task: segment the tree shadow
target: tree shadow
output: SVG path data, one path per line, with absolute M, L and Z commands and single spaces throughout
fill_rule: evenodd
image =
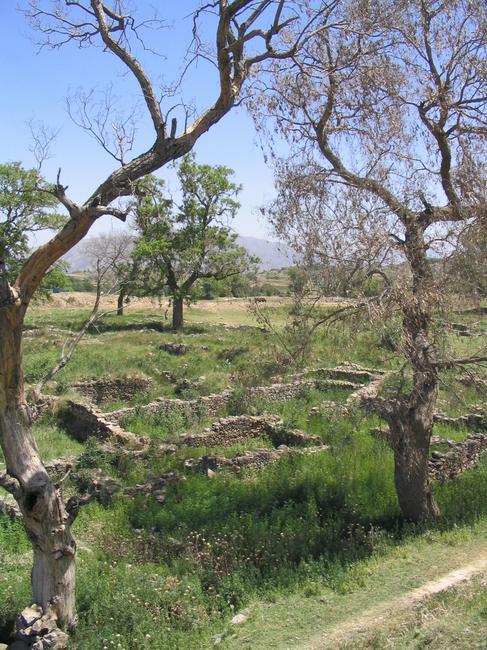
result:
M 200 325 L 187 324 L 181 332 L 173 330 L 170 323 L 165 323 L 160 320 L 155 319 L 138 321 L 128 321 L 118 322 L 114 320 L 105 320 L 101 319 L 94 325 L 89 328 L 88 333 L 94 335 L 109 332 L 122 332 L 126 331 L 155 332 L 169 334 L 185 335 L 190 334 L 204 334 L 208 332 L 208 328 L 204 326 Z

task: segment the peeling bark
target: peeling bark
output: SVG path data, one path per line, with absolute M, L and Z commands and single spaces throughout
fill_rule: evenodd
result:
M 46 611 L 51 606 L 61 625 L 71 628 L 76 624 L 75 598 L 75 563 L 76 545 L 70 530 L 71 518 L 65 507 L 61 492 L 52 482 L 43 464 L 32 433 L 32 421 L 30 412 L 25 400 L 23 381 L 22 354 L 22 329 L 24 309 L 18 300 L 0 308 L 0 442 L 5 459 L 7 474 L 12 479 L 8 488 L 16 500 L 22 514 L 27 534 L 33 546 L 34 556 L 32 575 L 32 600 Z

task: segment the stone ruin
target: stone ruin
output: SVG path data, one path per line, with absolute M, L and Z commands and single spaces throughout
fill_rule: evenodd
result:
M 128 401 L 134 398 L 138 394 L 143 394 L 148 392 L 151 388 L 153 383 L 151 378 L 135 377 L 128 377 L 126 378 L 115 378 L 95 379 L 76 382 L 71 384 L 71 388 L 94 403 L 99 404 L 103 402 L 121 400 Z
M 255 416 L 242 415 L 221 418 L 202 433 L 181 436 L 177 444 L 192 447 L 209 447 L 228 446 L 239 443 L 261 436 L 267 436 L 275 447 L 282 445 L 303 446 L 321 444 L 321 438 L 303 432 L 285 429 L 282 419 L 276 416 Z
M 98 470 L 88 476 L 84 473 L 74 474 L 73 478 L 84 496 L 84 502 L 93 501 L 97 501 L 106 507 L 111 504 L 114 496 L 118 495 L 132 498 L 140 494 L 154 497 L 160 504 L 164 503 L 166 495 L 166 489 L 170 485 L 186 479 L 185 477 L 172 471 L 155 476 L 150 476 L 145 483 L 127 487 L 123 487 L 120 482 L 110 477 L 105 476 Z
M 126 431 L 116 424 L 107 420 L 105 415 L 92 406 L 68 400 L 59 411 L 59 417 L 67 431 L 74 437 L 81 442 L 86 442 L 87 439 L 92 436 L 101 441 L 109 441 L 115 444 L 125 446 L 127 445 L 136 447 L 147 443 L 147 438 Z
M 294 448 L 282 445 L 276 448 L 262 448 L 250 451 L 246 451 L 232 458 L 228 458 L 220 455 L 206 455 L 201 457 L 188 459 L 184 463 L 185 468 L 191 470 L 205 473 L 208 477 L 212 477 L 217 471 L 226 470 L 239 474 L 242 470 L 250 468 L 259 470 L 289 454 L 304 454 L 306 455 L 321 452 L 328 451 L 329 447 L 325 445 L 307 448 Z
M 68 635 L 58 628 L 56 614 L 50 609 L 45 611 L 35 603 L 23 610 L 16 622 L 14 636 L 15 640 L 7 646 L 0 644 L 0 650 L 3 647 L 9 650 L 63 650 L 67 648 L 68 640 Z
M 195 399 L 187 400 L 161 397 L 154 401 L 147 404 L 136 407 L 127 407 L 105 414 L 106 418 L 113 422 L 121 423 L 136 412 L 145 415 L 159 415 L 162 417 L 172 414 L 179 414 L 184 416 L 188 416 L 204 414 L 209 415 L 215 415 L 225 409 L 233 394 L 233 391 L 228 390 L 221 393 L 204 396 Z
M 290 453 L 310 453 L 327 450 L 320 437 L 311 435 L 301 431 L 285 429 L 282 420 L 275 416 L 243 416 L 221 418 L 203 433 L 179 438 L 179 444 L 196 447 L 209 447 L 228 446 L 246 441 L 263 435 L 268 437 L 275 448 L 262 448 L 241 453 L 230 459 L 221 455 L 207 455 L 186 460 L 184 464 L 186 469 L 202 472 L 209 476 L 213 475 L 216 471 L 225 469 L 237 473 L 246 468 L 260 469 Z
M 135 407 L 127 407 L 105 414 L 106 418 L 114 422 L 121 423 L 136 412 L 146 415 L 159 415 L 163 417 L 173 413 L 188 416 L 204 414 L 209 416 L 221 413 L 234 397 L 234 391 L 229 389 L 221 393 L 204 396 L 189 400 L 162 397 L 148 404 Z M 316 388 L 322 390 L 332 389 L 353 390 L 362 384 L 336 379 L 298 379 L 289 383 L 277 383 L 266 386 L 249 387 L 246 392 L 249 399 L 260 399 L 268 401 L 282 401 L 299 397 L 303 390 Z
M 464 440 L 457 442 L 437 436 L 432 436 L 430 445 L 447 445 L 448 452 L 432 451 L 429 463 L 430 477 L 435 480 L 444 481 L 452 479 L 465 471 L 476 467 L 487 450 L 487 433 L 475 432 L 468 435 Z M 472 413 L 457 417 L 448 417 L 441 414 L 435 414 L 435 422 L 441 422 L 457 428 L 480 429 L 487 429 L 487 422 L 483 413 Z M 371 434 L 389 444 L 389 427 L 375 427 L 371 430 Z
M 287 381 L 296 381 L 301 380 L 311 375 L 334 380 L 350 382 L 350 388 L 354 389 L 360 386 L 365 382 L 368 382 L 384 374 L 382 370 L 364 367 L 357 364 L 349 363 L 340 365 L 333 367 L 325 367 L 314 369 L 306 369 L 300 373 L 285 377 L 275 377 L 276 381 L 282 382 Z
M 487 415 L 482 411 L 475 413 L 469 413 L 463 416 L 451 417 L 438 413 L 435 414 L 434 419 L 435 422 L 445 424 L 454 428 L 466 428 L 472 430 L 487 430 Z
M 460 442 L 446 441 L 450 449 L 445 453 L 433 450 L 429 463 L 430 476 L 435 480 L 444 481 L 454 478 L 466 470 L 471 469 L 478 465 L 482 456 L 487 450 L 487 435 L 480 433 L 472 433 L 464 440 Z

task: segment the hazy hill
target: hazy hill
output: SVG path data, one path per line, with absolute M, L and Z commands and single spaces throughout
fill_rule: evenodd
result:
M 288 267 L 293 265 L 293 251 L 282 242 L 274 242 L 253 237 L 248 237 L 239 235 L 237 239 L 238 243 L 249 251 L 250 254 L 258 256 L 261 260 L 260 267 L 261 270 L 277 269 Z
M 238 235 L 237 243 L 246 248 L 250 254 L 258 256 L 261 260 L 260 267 L 261 270 L 277 269 L 291 266 L 293 263 L 293 254 L 290 248 L 282 243 L 270 241 L 253 237 L 247 237 Z M 63 259 L 70 263 L 70 272 L 78 272 L 87 270 L 89 266 L 89 259 L 86 253 L 86 245 L 89 240 L 85 240 L 69 252 Z

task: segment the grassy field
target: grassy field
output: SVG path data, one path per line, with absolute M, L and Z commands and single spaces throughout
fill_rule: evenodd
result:
M 320 632 L 345 623 L 372 605 L 409 591 L 428 579 L 468 561 L 487 546 L 487 462 L 452 481 L 434 486 L 443 515 L 436 524 L 414 526 L 401 520 L 394 489 L 392 454 L 387 444 L 370 433 L 380 420 L 355 409 L 344 415 L 314 408 L 326 401 L 344 403 L 351 391 L 304 388 L 296 398 L 281 403 L 250 399 L 247 388 L 267 384 L 296 371 L 285 358 L 274 336 L 256 328 L 244 299 L 201 302 L 187 311 L 187 326 L 184 334 L 173 334 L 164 318 L 164 309 L 144 301 L 132 304 L 121 318 L 110 313 L 82 341 L 71 362 L 45 389 L 55 395 L 78 397 L 70 385 L 76 380 L 103 377 L 146 376 L 154 381 L 148 394 L 135 396 L 129 405 L 139 406 L 161 396 L 189 399 L 231 388 L 236 392 L 223 414 L 277 414 L 287 426 L 319 436 L 330 450 L 311 455 L 290 455 L 261 471 L 245 470 L 238 476 L 220 471 L 213 479 L 185 470 L 185 459 L 209 453 L 231 457 L 245 450 L 272 446 L 265 435 L 242 445 L 212 448 L 186 448 L 171 456 L 150 456 L 137 462 L 108 458 L 94 441 L 82 444 L 71 437 L 53 414 L 35 421 L 36 438 L 45 459 L 81 454 L 81 472 L 100 470 L 126 487 L 173 470 L 186 479 L 168 487 L 164 504 L 143 494 L 134 499 L 115 497 L 111 505 L 91 504 L 82 509 L 74 530 L 79 546 L 78 596 L 79 626 L 69 646 L 74 650 L 141 649 L 246 648 L 303 648 Z M 437 633 L 446 648 L 474 647 L 485 631 L 485 600 L 480 579 L 414 609 L 407 618 L 352 642 L 352 648 L 426 647 Z M 29 313 L 25 346 L 27 382 L 37 382 L 56 359 L 68 330 L 79 330 L 90 306 L 86 297 L 78 297 L 76 304 L 56 298 L 56 304 L 38 306 Z M 375 325 L 361 327 L 349 322 L 317 333 L 306 366 L 312 369 L 348 361 L 388 369 L 400 368 L 401 361 L 384 341 L 384 329 Z M 30 545 L 19 523 L 0 518 L 0 641 L 29 597 Z M 125 429 L 171 443 L 182 433 L 200 432 L 218 418 L 205 415 L 157 417 L 135 410 L 124 423 Z M 440 406 L 447 413 L 464 413 L 485 399 L 481 392 L 450 380 L 441 387 Z M 477 342 L 451 333 L 447 346 L 466 355 Z M 278 325 L 284 322 L 289 303 L 272 299 L 268 304 Z M 469 432 L 438 424 L 435 435 L 460 440 Z M 185 342 L 188 353 L 176 357 L 163 349 L 164 343 Z M 249 620 L 239 627 L 228 624 L 235 612 L 250 608 Z M 128 403 L 113 401 L 100 405 L 101 410 L 111 411 Z M 466 645 L 459 644 L 465 627 L 473 629 Z M 76 487 L 68 479 L 64 489 L 68 496 Z M 457 611 L 465 613 L 465 625 L 458 620 Z M 473 316 L 462 318 L 476 325 Z

